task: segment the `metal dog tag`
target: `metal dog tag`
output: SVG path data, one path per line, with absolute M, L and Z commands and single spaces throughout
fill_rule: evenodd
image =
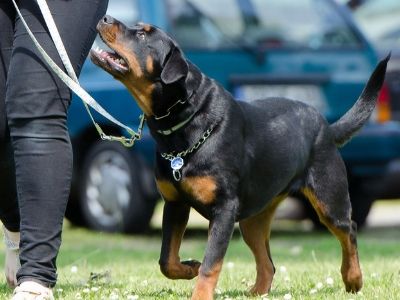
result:
M 183 167 L 184 163 L 184 160 L 180 157 L 176 157 L 171 160 L 171 168 L 174 170 L 179 170 Z
M 173 171 L 173 176 L 176 181 L 180 181 L 181 177 L 181 173 L 180 170 L 183 166 L 184 164 L 184 160 L 180 157 L 176 157 L 171 160 L 171 167 Z

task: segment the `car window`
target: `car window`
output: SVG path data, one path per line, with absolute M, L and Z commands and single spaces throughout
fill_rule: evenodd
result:
M 359 40 L 340 14 L 330 2 L 321 0 L 217 0 L 167 0 L 171 23 L 172 33 L 182 46 L 196 48 L 223 48 L 235 46 L 250 45 L 260 47 L 297 47 L 305 48 L 344 47 L 359 45 Z
M 355 10 L 354 14 L 357 21 L 361 28 L 369 38 L 381 47 L 397 45 L 400 45 L 400 0 L 369 0 L 364 3 Z

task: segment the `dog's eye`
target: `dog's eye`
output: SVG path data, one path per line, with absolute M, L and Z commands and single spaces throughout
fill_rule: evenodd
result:
M 143 31 L 139 31 L 136 33 L 137 37 L 141 40 L 144 40 L 146 36 L 146 35 Z

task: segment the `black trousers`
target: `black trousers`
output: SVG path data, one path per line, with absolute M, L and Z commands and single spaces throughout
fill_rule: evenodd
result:
M 69 194 L 72 171 L 72 151 L 66 123 L 68 109 L 71 97 L 70 91 L 47 66 L 31 41 L 10 0 L 0 0 L 0 161 L 0 219 L 8 230 L 21 232 L 20 254 L 21 268 L 17 275 L 18 282 L 33 280 L 48 286 L 54 286 L 56 282 L 56 259 L 61 242 L 62 223 Z M 53 0 L 48 3 L 76 73 L 79 73 L 96 35 L 96 23 L 106 12 L 108 0 Z M 63 70 L 61 62 L 36 2 L 32 0 L 19 0 L 18 4 L 25 19 L 38 40 L 46 51 Z

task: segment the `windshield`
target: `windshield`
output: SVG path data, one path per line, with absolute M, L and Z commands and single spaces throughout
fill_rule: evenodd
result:
M 180 44 L 185 47 L 196 48 L 223 48 L 246 44 L 263 48 L 270 47 L 285 47 L 304 48 L 347 47 L 356 46 L 360 43 L 356 36 L 332 3 L 321 0 L 216 0 L 167 0 L 173 33 Z

